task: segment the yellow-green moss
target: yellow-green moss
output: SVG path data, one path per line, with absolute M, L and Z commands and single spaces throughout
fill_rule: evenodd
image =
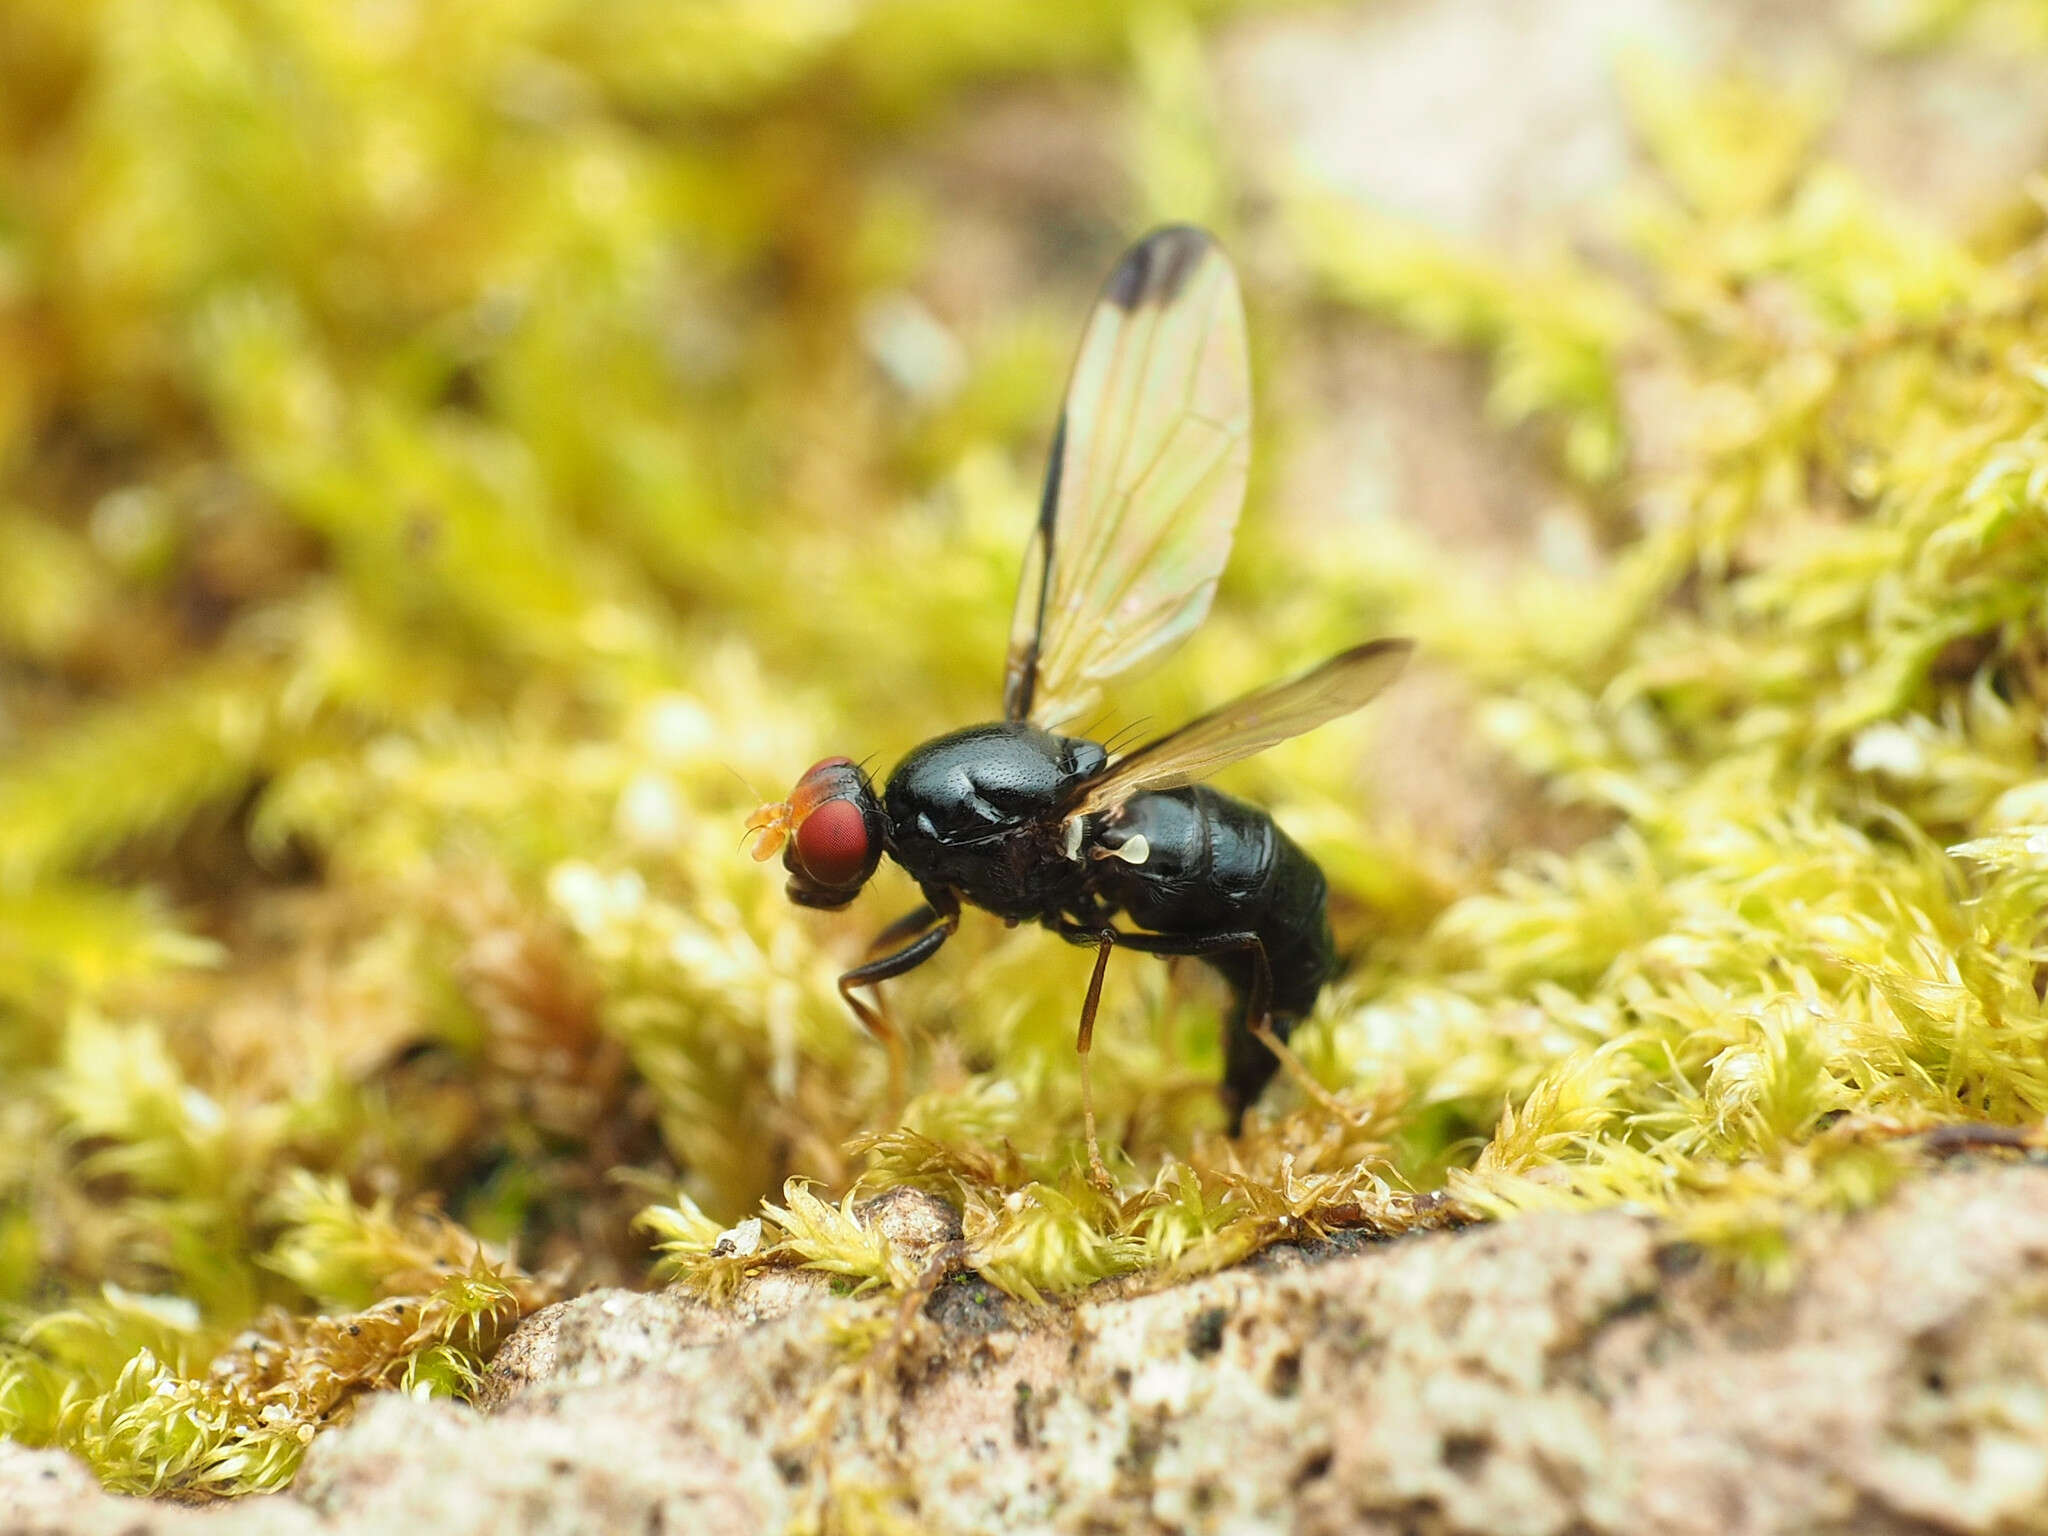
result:
M 1089 291 L 1124 239 L 1152 218 L 1200 216 L 1236 235 L 1200 4 L 1082 5 L 1066 30 L 1010 0 L 733 5 L 398 7 L 369 29 L 328 6 L 26 2 L 0 33 L 0 627 L 0 1432 L 77 1448 L 115 1486 L 215 1495 L 275 1486 L 361 1389 L 460 1390 L 506 1326 L 572 1280 L 644 1280 L 656 1238 L 686 1281 L 717 1291 L 757 1265 L 798 1263 L 897 1288 L 919 1275 L 852 1217 L 853 1200 L 908 1182 L 961 1209 L 969 1263 L 1017 1295 L 1052 1296 L 1116 1274 L 1187 1274 L 1323 1230 L 1626 1202 L 1771 1275 L 1797 1221 L 1874 1199 L 1919 1156 L 1907 1134 L 1950 1122 L 2029 1126 L 2048 1114 L 2048 781 L 2040 767 L 2048 673 L 2048 325 L 2039 209 L 2021 195 L 1969 243 L 1927 227 L 1823 158 L 1824 97 L 1624 69 L 1647 171 L 1606 214 L 1601 252 L 1504 261 L 1307 190 L 1262 219 L 1251 283 L 1266 374 L 1293 367 L 1282 341 L 1356 316 L 1486 360 L 1498 422 L 1538 448 L 1590 531 L 1585 570 L 1501 575 L 1410 526 L 1286 547 L 1257 481 L 1241 554 L 1206 632 L 1130 702 L 1169 719 L 1374 630 L 1420 637 L 1418 686 L 1472 699 L 1475 730 L 1591 834 L 1564 853 L 1474 854 L 1388 816 L 1356 772 L 1370 720 L 1304 740 L 1240 775 L 1330 867 L 1348 940 L 1374 940 L 1296 1042 L 1349 1119 L 1278 1086 L 1240 1144 L 1217 1135 L 1215 995 L 1154 965 L 1118 969 L 1094 1058 L 1118 1195 L 1082 1177 L 1072 1031 L 1086 958 L 1041 933 L 976 923 L 891 1000 L 914 1041 L 914 1102 L 892 1127 L 883 1058 L 843 1010 L 833 977 L 908 891 L 897 876 L 843 919 L 796 910 L 738 846 L 743 813 L 827 750 L 880 756 L 988 712 L 1043 439 Z M 970 86 L 1050 70 L 1089 79 L 1123 201 L 1076 181 L 1058 259 L 1026 228 L 1028 285 L 980 272 L 932 169 Z M 1883 46 L 1935 47 L 2026 6 L 1906 6 Z M 758 1246 L 714 1256 L 720 1231 L 754 1214 Z

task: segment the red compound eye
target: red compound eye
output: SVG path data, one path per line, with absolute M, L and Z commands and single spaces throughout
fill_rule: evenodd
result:
M 802 821 L 795 834 L 795 852 L 805 871 L 815 882 L 827 886 L 843 886 L 858 883 L 867 871 L 870 852 L 867 824 L 860 807 L 850 800 L 838 797 L 823 803 Z

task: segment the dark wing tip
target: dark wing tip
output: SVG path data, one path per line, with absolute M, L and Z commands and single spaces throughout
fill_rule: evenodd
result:
M 1353 707 L 1358 707 L 1396 680 L 1405 669 L 1416 647 L 1415 640 L 1403 637 L 1387 637 L 1358 644 L 1339 653 L 1317 670 L 1344 673 L 1353 689 L 1362 688 Z
M 1191 225 L 1171 225 L 1155 230 L 1130 247 L 1105 284 L 1104 298 L 1129 313 L 1148 303 L 1167 304 L 1175 298 L 1216 241 L 1207 231 Z
M 1416 648 L 1416 643 L 1412 638 L 1400 637 L 1378 638 L 1352 647 L 1333 659 L 1339 662 L 1353 662 L 1377 655 L 1385 655 L 1393 665 L 1404 665 Z

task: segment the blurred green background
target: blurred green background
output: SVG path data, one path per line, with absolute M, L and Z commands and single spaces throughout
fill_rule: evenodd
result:
M 1026 1293 L 1232 1259 L 1301 1219 L 1404 1221 L 1406 1193 L 1449 1186 L 1474 1214 L 1630 1199 L 1768 1273 L 1802 1214 L 1871 1198 L 1911 1166 L 1898 1135 L 1950 1119 L 2029 1124 L 2048 1109 L 2042 1040 L 2044 448 L 2041 161 L 2048 144 L 2048 10 L 2038 4 L 1266 6 L 989 0 L 431 4 L 402 0 L 9 0 L 0 37 L 0 1430 L 78 1448 L 116 1486 L 210 1495 L 276 1485 L 364 1385 L 462 1391 L 505 1327 L 563 1287 L 646 1280 L 657 1236 L 683 1261 L 798 1175 L 833 1195 L 911 1178 L 955 1197 L 983 1272 Z M 1169 722 L 1364 636 L 1415 633 L 1425 660 L 1381 706 L 1233 774 L 1325 862 L 1351 969 L 1299 1042 L 1349 1122 L 1280 1087 L 1240 1148 L 1218 1138 L 1216 992 L 1192 967 L 1117 966 L 1095 1059 L 1124 1198 L 1079 1185 L 1072 1033 L 1087 957 L 981 921 L 891 995 L 915 1042 L 911 1137 L 887 1141 L 885 1061 L 841 1007 L 832 978 L 911 897 L 899 876 L 841 916 L 796 912 L 738 844 L 743 815 L 827 752 L 877 759 L 996 711 L 1009 603 L 1063 376 L 1096 284 L 1129 239 L 1165 218 L 1215 227 L 1244 276 L 1260 402 L 1252 495 L 1215 616 L 1172 664 L 1130 686 L 1114 723 Z M 790 1198 L 762 1258 L 823 1262 L 833 1213 Z

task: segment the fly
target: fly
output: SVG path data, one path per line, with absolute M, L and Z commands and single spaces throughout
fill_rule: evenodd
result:
M 1349 648 L 1295 679 L 1258 689 L 1122 756 L 1060 728 L 1098 706 L 1104 684 L 1179 644 L 1205 617 L 1230 550 L 1250 460 L 1250 381 L 1242 303 L 1232 266 L 1206 231 L 1174 225 L 1145 236 L 1117 264 L 1090 315 L 1054 434 L 1046 483 L 1012 618 L 1001 720 L 938 736 L 903 757 L 881 790 L 847 757 L 824 758 L 802 776 L 788 800 L 759 808 L 748 820 L 758 860 L 782 850 L 790 900 L 809 907 L 839 909 L 856 897 L 886 852 L 917 881 L 924 903 L 883 930 L 838 988 L 862 1023 L 890 1047 L 894 1079 L 901 1085 L 901 1042 L 879 1008 L 857 994 L 926 962 L 958 927 L 963 904 L 1045 927 L 1097 953 L 1077 1035 L 1090 1172 L 1104 1183 L 1086 1061 L 1110 950 L 1202 958 L 1233 990 L 1221 1091 L 1232 1134 L 1285 1055 L 1285 1040 L 1337 967 L 1322 870 L 1262 810 L 1199 783 L 1220 769 L 1363 706 L 1400 672 L 1413 643 L 1385 638 Z

